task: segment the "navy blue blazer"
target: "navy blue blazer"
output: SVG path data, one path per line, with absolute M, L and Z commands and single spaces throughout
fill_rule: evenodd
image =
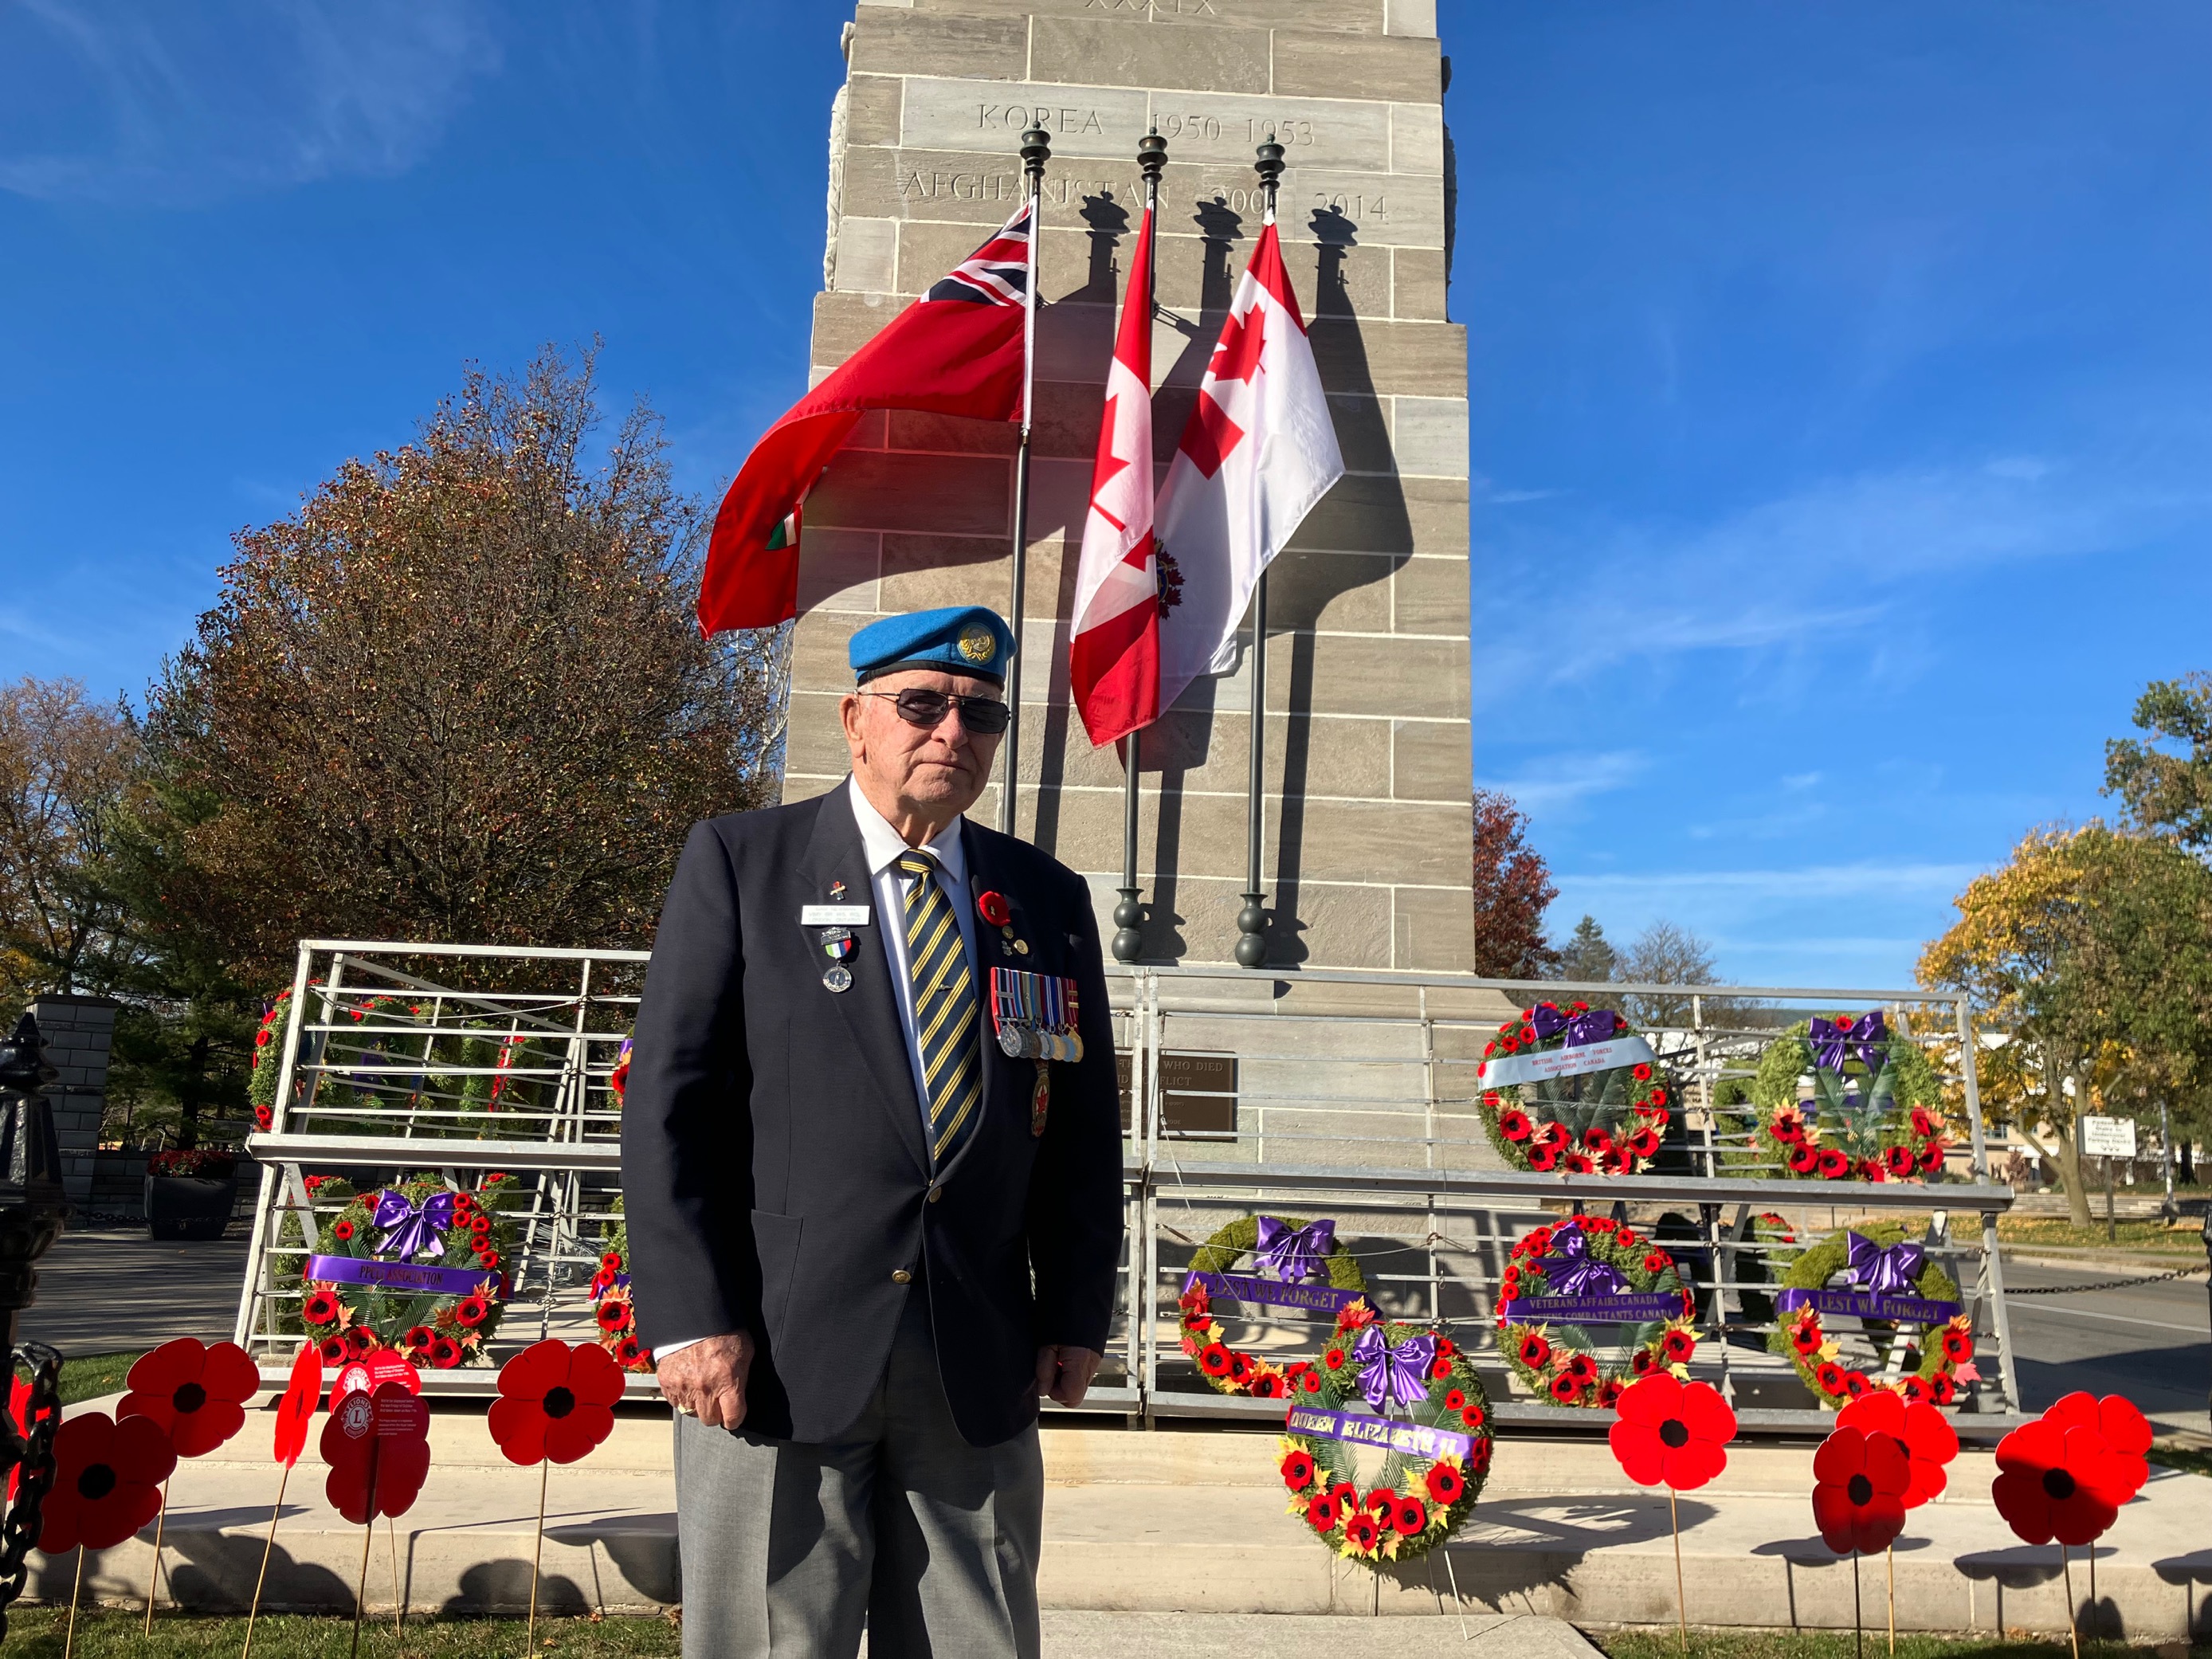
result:
M 706 821 L 692 829 L 666 897 L 640 1006 L 623 1119 L 623 1183 L 639 1334 L 649 1346 L 745 1329 L 758 1345 L 747 1392 L 747 1430 L 811 1443 L 833 1440 L 856 1420 L 881 1376 L 907 1296 L 927 1294 L 945 1392 L 962 1435 L 979 1447 L 1011 1438 L 1036 1418 L 1035 1350 L 1049 1343 L 1104 1351 L 1121 1259 L 1123 1215 L 1117 1085 L 1102 957 L 1088 890 L 1080 877 L 1026 842 L 965 823 L 971 902 L 988 890 L 1005 896 L 1028 955 L 1000 957 L 996 928 L 978 925 L 976 974 L 985 1066 L 981 1123 L 934 1178 L 881 938 L 882 915 L 857 929 L 848 991 L 829 989 L 818 928 L 801 926 L 802 905 L 873 902 L 872 883 L 845 788 L 804 802 Z M 1032 1133 L 1036 1061 L 1008 1059 L 992 1038 L 987 986 L 992 965 L 1073 977 L 1079 984 L 1082 1060 L 1052 1064 L 1042 1132 Z

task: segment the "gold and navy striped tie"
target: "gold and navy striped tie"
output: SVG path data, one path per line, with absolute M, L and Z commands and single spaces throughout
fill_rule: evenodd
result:
M 933 1164 L 946 1163 L 974 1126 L 982 1085 L 976 996 L 957 916 L 935 876 L 935 861 L 916 852 L 900 856 L 896 867 L 908 879 L 904 907 L 906 946 L 916 1033 L 927 1092 Z

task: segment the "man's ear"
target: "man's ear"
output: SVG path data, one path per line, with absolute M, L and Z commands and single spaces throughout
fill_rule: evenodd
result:
M 841 723 L 850 756 L 856 764 L 861 757 L 865 748 L 865 741 L 860 728 L 861 704 L 860 697 L 854 693 L 847 693 L 840 699 L 839 710 Z

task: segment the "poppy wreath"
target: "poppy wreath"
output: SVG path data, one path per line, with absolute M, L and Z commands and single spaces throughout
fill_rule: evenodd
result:
M 344 1206 L 326 1225 L 320 1255 L 390 1261 L 428 1258 L 422 1266 L 460 1267 L 477 1278 L 465 1291 L 416 1291 L 330 1279 L 307 1279 L 297 1326 L 318 1343 L 326 1363 L 341 1364 L 386 1349 L 395 1350 L 419 1369 L 447 1369 L 489 1361 L 485 1346 L 497 1328 L 512 1276 L 513 1226 L 504 1212 L 514 1195 L 514 1176 L 489 1175 L 475 1191 L 454 1188 L 441 1179 L 424 1175 L 360 1194 L 337 1179 L 324 1181 L 315 1195 L 321 1200 L 338 1200 Z M 403 1219 L 380 1229 L 374 1218 L 394 1193 L 405 1203 Z
M 1905 1350 L 1895 1380 L 1881 1380 L 1842 1364 L 1839 1346 L 1825 1331 L 1820 1311 L 1808 1305 L 1785 1310 L 1766 1341 L 1770 1350 L 1791 1359 L 1805 1385 L 1832 1411 L 1877 1389 L 1888 1388 L 1905 1398 L 1948 1408 L 1958 1400 L 1960 1383 L 1977 1379 L 1971 1316 L 1963 1312 L 1922 1335 Z M 1854 1230 L 1881 1246 L 1903 1243 L 1902 1224 L 1872 1224 L 1859 1229 L 1839 1231 L 1798 1255 L 1783 1278 L 1783 1290 L 1820 1291 L 1850 1263 L 1850 1236 Z M 1923 1299 L 1956 1303 L 1960 1293 L 1955 1281 L 1930 1256 L 1913 1281 L 1913 1294 Z M 1887 1346 L 1881 1324 L 1866 1321 L 1879 1352 Z
M 293 993 L 289 986 L 268 1002 L 257 1030 L 246 1094 L 256 1128 L 265 1133 L 272 1127 L 285 1025 Z
M 1752 1163 L 1799 1180 L 1934 1181 L 1942 1179 L 1949 1141 L 1938 1075 L 1918 1046 L 1888 1027 L 1880 1010 L 1855 1016 L 1842 1012 L 1796 1027 L 1764 1049 L 1748 1092 L 1758 1115 L 1747 1153 L 1738 1152 L 1730 1162 Z M 1800 1102 L 1800 1079 L 1811 1074 L 1814 1097 Z
M 587 1292 L 594 1311 L 597 1343 L 627 1372 L 651 1373 L 656 1369 L 650 1351 L 644 1347 L 636 1334 L 633 1291 L 628 1267 L 629 1249 L 626 1224 L 621 1224 L 610 1233 Z
M 1223 1340 L 1223 1327 L 1210 1310 L 1210 1294 L 1202 1285 L 1191 1284 L 1180 1297 L 1181 1350 L 1196 1363 L 1200 1375 L 1217 1392 L 1265 1398 L 1291 1398 L 1297 1369 L 1231 1348 Z M 1259 1216 L 1250 1214 L 1218 1229 L 1193 1256 L 1191 1272 L 1234 1272 L 1239 1261 L 1258 1249 Z M 1364 1293 L 1367 1286 L 1360 1266 L 1347 1245 L 1339 1239 L 1322 1259 L 1332 1289 Z M 1306 1228 L 1308 1222 L 1282 1216 L 1281 1224 L 1294 1231 Z
M 1425 1386 L 1419 1397 L 1401 1402 L 1411 1423 L 1471 1437 L 1469 1454 L 1424 1458 L 1391 1450 L 1373 1484 L 1363 1492 L 1350 1445 L 1325 1437 L 1288 1434 L 1280 1438 L 1280 1473 L 1290 1498 L 1288 1509 L 1317 1540 L 1345 1558 L 1378 1571 L 1386 1562 L 1411 1560 L 1443 1541 L 1472 1513 L 1490 1468 L 1493 1443 L 1486 1395 L 1465 1352 L 1432 1328 L 1381 1321 L 1362 1302 L 1345 1310 L 1338 1334 L 1317 1362 L 1294 1364 L 1294 1398 L 1299 1405 L 1334 1411 L 1363 1393 L 1363 1378 L 1376 1361 L 1361 1359 L 1359 1339 L 1368 1329 L 1377 1332 L 1386 1364 L 1410 1346 L 1431 1355 L 1411 1386 Z
M 1485 1089 L 1480 1097 L 1483 1123 L 1494 1148 L 1510 1167 L 1542 1173 L 1627 1175 L 1647 1169 L 1672 1118 L 1674 1091 L 1662 1066 L 1654 1061 L 1536 1082 Z M 1486 1060 L 1634 1036 L 1633 1029 L 1618 1014 L 1577 1000 L 1563 1005 L 1546 1000 L 1498 1026 L 1482 1052 Z
M 1513 1372 L 1537 1397 L 1556 1406 L 1613 1410 L 1626 1385 L 1655 1371 L 1666 1370 L 1683 1378 L 1698 1342 L 1694 1328 L 1694 1301 L 1670 1252 L 1608 1216 L 1583 1216 L 1531 1231 L 1516 1243 L 1502 1275 L 1495 1308 L 1499 1324 L 1498 1346 Z M 1683 1312 L 1676 1318 L 1638 1326 L 1625 1361 L 1627 1370 L 1607 1372 L 1585 1334 L 1576 1326 L 1509 1322 L 1504 1313 L 1508 1302 L 1545 1297 L 1562 1260 L 1584 1261 L 1611 1268 L 1634 1294 L 1670 1293 L 1680 1296 Z

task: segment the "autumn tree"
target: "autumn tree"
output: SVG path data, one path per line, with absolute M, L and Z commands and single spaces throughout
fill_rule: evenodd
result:
M 2107 742 L 2106 792 L 2120 796 L 2130 823 L 2146 831 L 2169 836 L 2185 847 L 2212 853 L 2212 676 L 2199 672 L 2172 681 L 2152 682 L 2137 702 L 2133 724 L 2150 735 L 2148 743 L 2125 738 Z M 2160 741 L 2187 744 L 2189 753 L 2180 757 L 2154 746 Z
M 2035 831 L 2023 840 L 2005 867 L 1978 878 L 1954 901 L 1960 920 L 1924 950 L 1917 971 L 1923 986 L 1967 993 L 1981 1018 L 2008 1027 L 2037 1055 L 2041 1084 L 2017 1109 L 2022 1134 L 2059 1169 L 2074 1222 L 2087 1226 L 2090 1217 L 2075 1129 L 2078 1113 L 2089 1103 L 2142 1110 L 2160 1097 L 2193 1103 L 2212 1077 L 2212 1037 L 2201 1014 L 2212 995 L 2212 871 L 2169 841 L 2091 825 Z
M 139 738 L 129 712 L 118 703 L 95 702 L 77 681 L 26 679 L 0 689 L 0 1013 L 10 1023 L 34 997 L 48 992 L 108 994 L 130 972 L 138 951 L 123 926 L 123 903 L 111 878 L 110 861 L 137 762 Z
M 765 759 L 781 703 L 775 641 L 702 641 L 691 616 L 704 519 L 672 486 L 657 419 L 641 404 L 617 425 L 595 466 L 588 458 L 597 419 L 589 358 L 573 365 L 549 349 L 516 379 L 471 372 L 406 446 L 343 465 L 288 519 L 239 534 L 217 602 L 151 692 L 146 737 L 157 804 L 143 824 L 149 927 L 176 957 L 265 986 L 289 977 L 296 940 L 312 935 L 544 945 L 634 945 L 647 941 L 674 858 L 695 819 L 764 802 L 775 784 Z
M 1488 978 L 1539 978 L 1552 969 L 1557 958 L 1542 930 L 1543 915 L 1558 892 L 1544 859 L 1528 842 L 1528 818 L 1508 793 L 1479 788 L 1473 794 L 1474 973 Z
M 1659 920 L 1650 924 L 1620 953 L 1614 975 L 1622 981 L 1674 987 L 1717 985 L 1723 982 L 1711 942 L 1672 921 Z M 1625 1011 L 1638 1024 L 1651 1027 L 1688 1027 L 1697 1015 L 1708 1025 L 1729 1021 L 1750 1005 L 1735 998 L 1705 996 L 1696 1007 L 1689 993 L 1672 991 L 1635 994 L 1623 997 Z

